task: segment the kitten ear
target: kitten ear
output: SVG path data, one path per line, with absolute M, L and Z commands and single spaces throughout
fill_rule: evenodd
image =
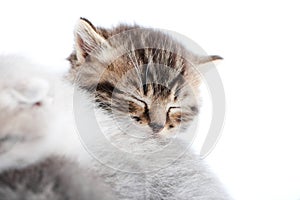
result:
M 201 70 L 201 72 L 205 72 L 210 71 L 210 70 L 212 66 L 210 63 L 213 62 L 215 65 L 217 60 L 218 61 L 219 61 L 223 59 L 221 56 L 215 55 L 209 55 L 207 56 L 198 56 L 198 57 L 193 59 L 193 61 L 192 61 L 195 67 L 199 70 Z M 181 73 L 184 75 L 193 74 L 194 74 L 194 71 L 190 69 L 187 69 L 187 71 L 184 67 Z
M 200 57 L 196 60 L 196 64 L 199 65 L 204 64 L 209 62 L 218 61 L 216 60 L 220 60 L 224 59 L 220 56 L 216 55 L 211 55 L 207 56 Z
M 89 55 L 96 49 L 100 47 L 98 46 L 109 46 L 107 40 L 98 33 L 96 28 L 95 28 L 91 22 L 84 18 L 80 18 L 76 26 L 75 27 L 74 33 L 75 37 L 75 48 L 77 59 L 79 63 L 83 63 L 88 55 Z

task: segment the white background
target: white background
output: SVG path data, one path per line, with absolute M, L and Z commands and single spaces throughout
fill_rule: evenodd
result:
M 218 1 L 214 0 L 206 1 L 158 1 L 154 0 L 144 1 L 91 1 L 87 0 L 83 1 L 21 1 L 11 0 L 0 2 L 0 53 L 18 53 L 29 56 L 35 60 L 53 68 L 67 64 L 64 60 L 72 50 L 73 40 L 73 27 L 80 16 L 88 18 L 95 24 L 109 27 L 119 22 L 136 23 L 148 26 L 173 30 L 183 34 L 196 42 L 205 49 L 208 54 L 218 54 L 226 59 L 217 66 L 224 84 L 226 96 L 226 120 L 222 136 L 216 148 L 206 159 L 226 185 L 234 197 L 241 200 L 293 200 L 300 199 L 300 80 L 300 7 L 297 1 L 286 0 L 282 1 Z

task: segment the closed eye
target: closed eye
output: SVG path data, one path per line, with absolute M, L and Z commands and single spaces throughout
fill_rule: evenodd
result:
M 138 101 L 142 103 L 144 106 L 144 114 L 149 115 L 149 110 L 148 106 L 146 102 L 133 96 L 131 97 Z
M 171 110 L 180 109 L 180 107 L 172 106 L 170 108 L 169 106 L 166 116 L 168 119 L 170 116 L 170 114 Z
M 169 107 L 167 113 L 171 112 L 171 109 L 180 109 L 180 107 L 172 106 L 173 107 Z
M 131 118 L 138 122 L 141 121 L 141 118 L 136 116 L 132 116 Z
M 138 101 L 144 105 L 145 107 L 146 109 L 147 107 L 147 103 L 144 101 L 135 97 L 136 96 L 131 96 L 132 98 Z

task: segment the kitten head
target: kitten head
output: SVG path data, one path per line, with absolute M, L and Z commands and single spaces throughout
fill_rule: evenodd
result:
M 42 142 L 49 130 L 49 119 L 52 119 L 51 112 L 49 108 L 50 102 L 51 101 L 48 97 L 49 85 L 47 80 L 34 75 L 29 68 L 23 68 L 24 62 L 18 64 L 23 66 L 14 67 L 14 65 L 3 61 L 7 58 L 1 58 L 0 67 L 0 125 L 0 170 L 12 166 L 21 166 L 25 163 L 29 163 L 34 160 L 40 157 L 42 151 L 48 148 L 42 148 L 43 144 Z
M 33 78 L 31 79 L 24 79 L 16 81 L 12 84 L 13 83 L 6 84 L 1 81 L 0 85 L 0 119 L 1 123 L 0 132 L 1 144 L 0 150 L 6 142 L 8 146 L 8 144 L 24 140 L 30 140 L 41 136 L 47 126 L 46 113 L 46 96 L 48 89 L 48 83 L 42 79 Z M 12 81 L 11 79 L 6 81 Z
M 87 19 L 80 19 L 75 29 L 75 51 L 70 55 L 69 60 L 72 66 L 68 77 L 82 88 L 92 93 L 99 108 L 112 115 L 120 128 L 127 132 L 147 133 L 150 136 L 167 136 L 174 135 L 175 132 L 185 130 L 197 115 L 199 110 L 199 94 L 198 90 L 202 79 L 196 69 L 202 64 L 222 58 L 218 56 L 199 56 L 195 55 L 171 36 L 159 30 L 122 25 L 112 29 L 96 28 Z

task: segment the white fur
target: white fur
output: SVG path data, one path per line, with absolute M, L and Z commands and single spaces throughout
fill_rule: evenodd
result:
M 60 154 L 63 152 L 68 155 L 77 155 L 76 151 L 80 148 L 80 144 L 76 134 L 71 116 L 71 108 L 68 104 L 72 99 L 72 88 L 67 84 L 60 80 L 63 77 L 57 77 L 45 72 L 42 67 L 37 66 L 25 59 L 13 56 L 2 56 L 0 60 L 0 137 L 1 140 L 0 147 L 0 171 L 13 167 L 20 168 L 36 162 L 46 157 L 51 154 Z M 11 137 L 11 139 L 4 141 L 5 137 Z

